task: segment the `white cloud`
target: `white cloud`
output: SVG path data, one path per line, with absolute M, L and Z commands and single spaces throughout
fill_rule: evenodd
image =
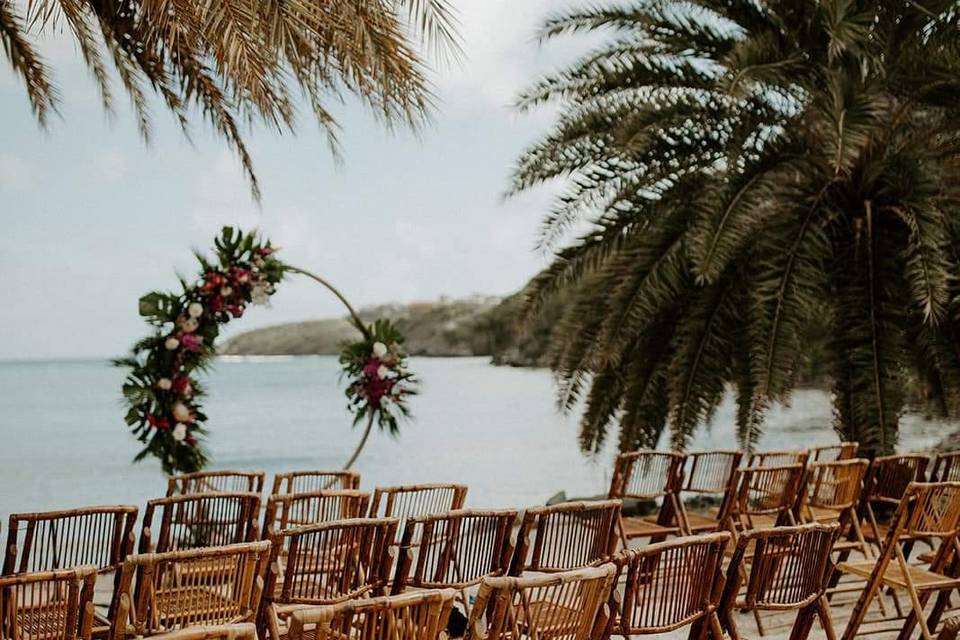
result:
M 107 150 L 99 152 L 93 157 L 91 164 L 94 179 L 104 186 L 111 186 L 120 183 L 126 176 L 128 172 L 128 159 L 125 153 L 117 148 L 112 148 Z

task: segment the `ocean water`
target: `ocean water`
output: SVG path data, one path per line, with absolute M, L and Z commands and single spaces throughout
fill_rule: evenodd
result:
M 547 370 L 494 367 L 483 358 L 414 358 L 411 364 L 423 380 L 422 394 L 411 401 L 416 419 L 402 425 L 399 438 L 374 432 L 355 467 L 361 474 L 364 489 L 386 484 L 455 481 L 469 484 L 467 506 L 488 507 L 540 504 L 562 489 L 571 497 L 603 494 L 608 487 L 613 448 L 588 459 L 578 450 L 576 416 L 564 416 L 555 411 L 553 379 Z M 0 362 L 0 519 L 11 513 L 100 504 L 138 504 L 164 493 L 166 482 L 156 462 L 130 463 L 140 446 L 124 425 L 119 393 L 124 373 L 103 361 Z M 334 357 L 220 359 L 204 380 L 210 392 L 206 402 L 213 468 L 261 469 L 267 471 L 340 467 L 360 438 L 360 427 L 352 429 Z M 772 411 L 761 446 L 765 448 L 809 447 L 834 442 L 828 394 L 815 390 L 796 391 L 791 407 Z M 901 450 L 924 449 L 958 426 L 907 415 L 902 426 Z M 720 408 L 713 426 L 698 433 L 693 448 L 733 448 L 733 401 L 728 398 Z

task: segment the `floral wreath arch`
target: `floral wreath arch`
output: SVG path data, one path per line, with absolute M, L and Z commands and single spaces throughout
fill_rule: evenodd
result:
M 366 426 L 359 444 L 343 468 L 352 466 L 366 442 L 374 424 L 396 435 L 399 419 L 410 415 L 406 399 L 417 392 L 417 380 L 408 367 L 403 335 L 390 320 L 380 319 L 367 326 L 340 291 L 318 275 L 281 262 L 269 240 L 261 239 L 256 232 L 245 233 L 226 226 L 215 240 L 216 261 L 196 253 L 201 268 L 198 279 L 192 283 L 181 278 L 182 293 L 150 292 L 139 299 L 139 312 L 153 328 L 152 334 L 136 343 L 127 357 L 115 360 L 114 365 L 129 369 L 122 389 L 127 412 L 124 420 L 144 447 L 135 458 L 137 462 L 151 456 L 159 459 L 165 474 L 199 471 L 209 461 L 203 443 L 207 433 L 202 405 L 204 390 L 195 375 L 209 367 L 215 354 L 214 343 L 223 325 L 242 316 L 248 305 L 266 305 L 286 274 L 298 274 L 311 278 L 333 293 L 347 309 L 350 321 L 358 330 L 362 338 L 343 347 L 339 359 L 347 385 L 345 392 L 356 425 L 366 418 Z

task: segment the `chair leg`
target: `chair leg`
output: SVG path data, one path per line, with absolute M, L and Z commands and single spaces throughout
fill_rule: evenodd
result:
M 828 640 L 837 640 L 830 608 L 830 604 L 825 597 L 821 596 L 817 602 L 817 612 L 821 626 L 827 639 Z
M 709 627 L 713 637 L 713 640 L 724 640 L 724 636 L 717 612 L 712 610 L 708 616 Z
M 810 632 L 812 628 L 815 614 L 814 609 L 816 602 L 803 608 L 798 612 L 788 640 L 806 640 L 809 636 Z
M 759 636 L 764 636 L 765 634 L 760 614 L 757 609 L 753 609 L 753 614 L 758 632 Z
M 622 549 L 625 550 L 628 548 L 628 542 L 623 524 L 623 518 L 621 514 L 618 519 L 618 528 L 621 540 L 622 545 Z
M 896 550 L 897 559 L 911 602 L 912 607 L 923 636 L 925 640 L 933 640 L 932 635 L 927 625 L 923 612 L 923 605 L 921 602 L 912 578 L 909 573 L 909 567 L 905 556 L 901 548 L 897 545 Z

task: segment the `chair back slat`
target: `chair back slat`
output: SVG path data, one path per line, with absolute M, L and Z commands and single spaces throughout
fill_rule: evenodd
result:
M 929 460 L 929 456 L 916 454 L 907 454 L 879 457 L 875 458 L 868 470 L 864 496 L 870 502 L 884 503 L 898 505 L 900 501 L 910 483 L 923 480 Z
M 663 633 L 690 625 L 715 611 L 720 595 L 719 586 L 722 556 L 731 536 L 727 531 L 681 538 L 626 551 L 621 562 L 626 568 L 626 583 L 621 610 L 613 625 L 613 632 L 624 636 Z
M 148 637 L 179 629 L 197 626 L 255 622 L 264 586 L 264 577 L 270 549 L 268 540 L 232 545 L 132 555 L 124 562 L 120 611 L 114 623 L 113 640 L 120 640 L 129 636 Z
M 862 459 L 842 460 L 811 463 L 808 468 L 807 477 L 806 504 L 811 507 L 829 509 L 838 512 L 858 505 L 864 476 L 869 465 L 869 461 Z
M 114 573 L 114 584 L 108 615 L 113 615 L 116 606 L 119 571 L 123 561 L 133 550 L 136 521 L 138 510 L 134 505 L 90 507 L 59 511 L 13 514 L 9 519 L 6 553 L 3 566 L 3 574 L 48 571 L 93 564 L 101 574 Z
M 407 520 L 400 544 L 400 555 L 393 586 L 393 593 L 400 593 L 406 587 L 427 588 L 448 587 L 461 589 L 477 584 L 483 577 L 500 576 L 508 573 L 513 552 L 512 531 L 518 516 L 517 510 L 486 511 L 463 509 L 442 514 L 413 517 Z
M 339 604 L 301 608 L 292 613 L 288 636 L 290 640 L 342 640 L 349 638 L 376 640 L 439 640 L 444 634 L 457 592 L 451 589 L 425 591 L 343 602 Z
M 938 483 L 911 483 L 905 492 L 905 499 L 910 502 L 902 508 L 905 512 L 901 533 L 912 538 L 951 538 L 956 536 L 960 517 L 960 482 L 940 482 Z
M 811 451 L 804 449 L 798 450 L 771 450 L 754 452 L 749 456 L 747 466 L 752 467 L 771 467 L 784 466 L 796 464 L 805 465 L 809 459 Z
M 77 568 L 25 573 L 0 577 L 0 638 L 16 640 L 90 640 L 93 621 L 93 606 L 92 601 L 98 569 L 90 564 Z
M 353 490 L 324 490 L 302 493 L 272 495 L 267 499 L 263 527 L 263 538 L 267 539 L 276 531 L 293 527 L 345 519 L 365 517 L 369 509 L 370 494 Z
M 397 518 L 361 519 L 342 520 L 277 531 L 271 536 L 272 554 L 267 583 L 268 601 L 274 604 L 329 604 L 366 595 L 385 595 L 394 558 L 390 545 L 396 538 Z M 279 557 L 286 554 L 285 566 L 281 567 Z
M 789 465 L 766 467 L 743 467 L 737 470 L 738 479 L 737 484 L 738 489 L 737 498 L 731 506 L 733 516 L 745 529 L 753 528 L 752 518 L 764 515 L 773 515 L 780 524 L 783 519 L 790 520 L 789 513 L 796 503 L 802 480 L 804 469 L 803 464 L 789 464 Z
M 266 474 L 262 471 L 214 470 L 212 471 L 202 471 L 185 474 L 173 475 L 168 478 L 167 496 L 214 492 L 218 493 L 227 492 L 243 492 L 261 494 L 263 489 Z
M 512 575 L 521 575 L 526 571 L 550 572 L 571 570 L 610 562 L 616 550 L 618 539 L 617 525 L 622 505 L 620 500 L 563 503 L 551 506 L 531 508 L 525 511 L 518 536 L 517 549 L 511 571 Z
M 951 451 L 937 454 L 935 462 L 934 468 L 930 475 L 930 480 L 937 482 L 951 482 L 960 481 L 960 451 Z
M 688 452 L 685 459 L 683 476 L 684 480 L 682 490 L 686 492 L 710 495 L 722 495 L 728 492 L 732 485 L 733 477 L 742 457 L 742 453 L 738 451 L 713 450 L 707 451 Z
M 144 514 L 140 542 L 139 552 L 163 552 L 251 542 L 260 538 L 258 525 L 260 498 L 257 493 L 196 493 L 184 495 L 169 496 L 148 501 Z
M 360 486 L 360 473 L 349 471 L 302 470 L 276 474 L 271 491 L 271 495 L 298 493 L 307 493 L 331 490 L 358 490 Z
M 828 462 L 846 460 L 855 458 L 859 449 L 859 443 L 852 441 L 845 441 L 838 444 L 816 447 L 812 449 L 810 459 L 814 462 Z
M 375 488 L 370 507 L 369 516 L 375 518 L 398 518 L 400 523 L 397 535 L 402 534 L 407 519 L 412 517 L 439 514 L 463 508 L 468 488 L 460 484 L 439 483 L 408 485 Z
M 616 459 L 609 497 L 618 499 L 629 498 L 648 500 L 664 497 L 679 489 L 682 484 L 682 475 L 684 456 L 676 453 L 647 450 L 640 450 L 619 455 Z
M 746 592 L 737 602 L 737 606 L 752 609 L 797 609 L 808 605 L 821 596 L 826 588 L 831 550 L 839 527 L 837 523 L 827 524 L 813 524 L 749 531 L 744 533 L 738 541 L 737 552 L 728 571 L 728 579 L 735 582 L 739 579 L 733 576 L 733 565 L 737 562 L 738 572 L 745 557 L 747 548 L 753 546 L 753 558 L 743 569 L 747 570 Z
M 481 583 L 467 626 L 465 640 L 526 640 L 532 638 L 548 638 L 558 640 L 586 640 L 595 636 L 604 622 L 598 614 L 609 597 L 616 573 L 616 567 L 612 562 L 601 566 L 560 573 L 527 577 L 511 577 L 485 578 Z

